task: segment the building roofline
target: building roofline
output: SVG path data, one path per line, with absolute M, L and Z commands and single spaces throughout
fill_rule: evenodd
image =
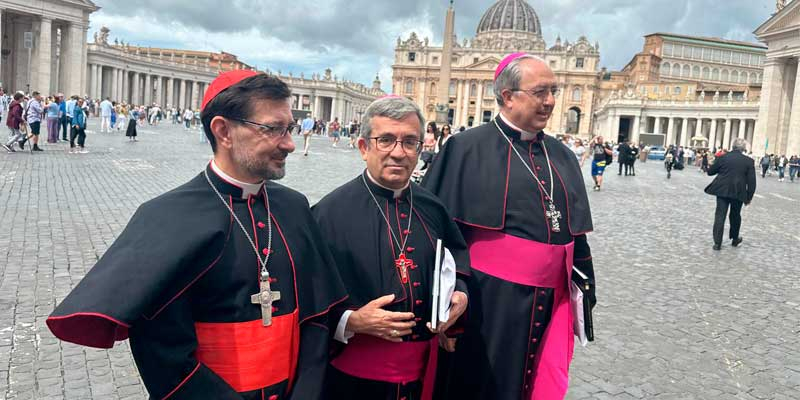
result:
M 761 44 L 713 37 L 696 36 L 661 32 L 657 32 L 643 36 L 646 38 L 654 36 L 660 36 L 665 38 L 674 39 L 681 41 L 686 41 L 697 44 L 705 44 L 702 42 L 709 42 L 729 47 L 741 49 L 744 48 L 748 50 L 766 51 L 767 47 Z

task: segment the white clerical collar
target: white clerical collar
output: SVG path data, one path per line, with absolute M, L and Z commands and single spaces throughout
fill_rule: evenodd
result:
M 376 185 L 386 190 L 393 192 L 393 197 L 395 198 L 399 198 L 404 190 L 409 187 L 410 181 L 406 183 L 406 184 L 403 188 L 399 189 L 392 189 L 384 186 L 377 182 L 371 175 L 368 170 L 366 170 L 366 174 L 370 181 Z
M 511 128 L 515 130 L 520 132 L 520 136 L 521 140 L 526 141 L 534 140 L 538 136 L 534 133 L 528 132 L 519 128 L 514 124 L 504 115 L 502 111 L 499 114 L 501 120 Z
M 211 160 L 211 166 L 212 170 L 224 180 L 242 189 L 242 198 L 247 199 L 251 195 L 256 195 L 260 192 L 262 187 L 263 187 L 264 181 L 255 184 L 242 182 L 232 177 L 226 173 L 218 166 L 214 160 Z

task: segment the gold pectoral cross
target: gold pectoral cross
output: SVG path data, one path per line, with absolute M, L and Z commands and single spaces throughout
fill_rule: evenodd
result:
M 260 280 L 260 292 L 255 294 L 251 295 L 251 303 L 261 305 L 262 322 L 264 326 L 270 326 L 272 323 L 272 304 L 273 302 L 281 299 L 281 293 L 278 291 L 271 291 L 269 278 L 265 278 Z
M 557 210 L 551 201 L 545 214 L 550 221 L 551 225 L 551 230 L 554 232 L 560 232 L 560 224 L 559 219 L 562 217 L 560 211 Z

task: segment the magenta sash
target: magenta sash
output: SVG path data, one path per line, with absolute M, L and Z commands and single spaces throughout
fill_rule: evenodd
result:
M 438 348 L 438 338 L 434 337 L 430 341 L 420 342 L 403 342 L 399 343 L 391 342 L 369 335 L 356 335 L 349 340 L 342 353 L 330 362 L 333 367 L 349 375 L 364 379 L 401 384 L 422 380 L 423 387 L 422 400 L 432 400 L 437 362 Z
M 568 388 L 568 372 L 574 349 L 573 318 L 569 298 L 569 284 L 571 277 L 574 248 L 574 244 L 554 245 L 527 240 L 500 232 L 474 228 L 469 231 L 467 239 L 469 246 L 472 268 L 497 278 L 522 285 L 550 288 L 554 288 L 554 301 L 551 319 L 537 351 L 534 367 L 535 375 L 530 399 L 564 399 Z

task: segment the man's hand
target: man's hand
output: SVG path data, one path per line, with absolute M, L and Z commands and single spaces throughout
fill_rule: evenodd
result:
M 444 333 L 438 333 L 439 346 L 448 352 L 454 352 L 456 348 L 457 338 L 451 338 L 447 337 Z
M 467 295 L 460 291 L 455 291 L 451 298 L 451 304 L 449 318 L 447 322 L 440 322 L 437 329 L 433 329 L 430 324 L 430 322 L 427 323 L 429 330 L 434 333 L 444 333 L 456 322 L 465 311 L 467 307 L 468 301 Z
M 358 334 L 366 334 L 378 337 L 393 342 L 402 342 L 402 337 L 412 333 L 412 329 L 416 324 L 414 321 L 414 314 L 409 312 L 392 312 L 383 310 L 383 307 L 391 304 L 396 295 L 390 294 L 373 300 L 359 309 L 350 314 L 347 323 L 346 330 Z

